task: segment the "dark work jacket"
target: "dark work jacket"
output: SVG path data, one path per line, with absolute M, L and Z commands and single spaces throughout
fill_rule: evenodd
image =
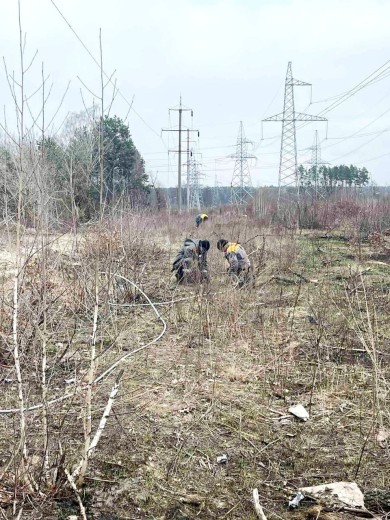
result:
M 199 252 L 199 240 L 186 238 L 183 245 L 177 254 L 173 262 L 173 266 L 172 271 L 176 270 L 182 265 L 183 261 L 188 259 L 197 260 L 198 266 L 201 270 L 207 269 L 207 251 L 203 251 Z

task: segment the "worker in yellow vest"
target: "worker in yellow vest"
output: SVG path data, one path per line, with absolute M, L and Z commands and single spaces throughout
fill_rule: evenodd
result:
M 243 272 L 247 272 L 251 266 L 249 258 L 244 248 L 239 243 L 233 242 L 229 242 L 224 239 L 220 239 L 217 243 L 217 249 L 224 253 L 224 256 L 227 261 L 228 265 L 228 272 L 238 275 Z
M 196 227 L 199 227 L 201 223 L 205 222 L 209 218 L 207 214 L 203 213 L 202 214 L 198 214 L 195 219 Z

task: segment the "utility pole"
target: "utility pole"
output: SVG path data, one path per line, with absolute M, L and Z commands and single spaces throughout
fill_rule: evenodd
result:
M 182 201 L 181 184 L 181 135 L 182 127 L 181 129 L 182 121 L 182 112 L 183 110 L 181 106 L 181 96 L 180 99 L 180 107 L 178 111 L 179 111 L 179 133 L 178 154 L 178 210 L 180 214 L 181 212 Z
M 253 155 L 249 155 L 247 150 L 248 144 L 254 144 L 245 138 L 245 135 L 242 120 L 239 126 L 239 130 L 236 147 L 236 154 L 229 156 L 236 159 L 231 186 L 231 203 L 238 207 L 246 204 L 248 196 L 253 198 L 250 188 L 251 188 L 251 182 L 248 161 L 248 159 L 257 158 Z
M 178 202 L 178 210 L 181 214 L 182 204 L 182 195 L 181 191 L 182 179 L 182 174 L 181 170 L 182 164 L 181 158 L 182 152 L 182 138 L 181 136 L 183 131 L 182 126 L 182 120 L 183 112 L 191 111 L 191 119 L 193 116 L 193 109 L 183 107 L 181 97 L 180 95 L 180 101 L 178 107 L 170 108 L 169 112 L 173 111 L 177 111 L 179 116 L 179 129 L 162 129 L 162 132 L 179 132 L 178 147 L 177 151 L 172 150 L 178 153 L 178 194 L 177 198 Z M 193 131 L 197 131 L 199 138 L 199 130 L 187 130 L 188 133 Z
M 278 208 L 279 208 L 281 196 L 284 189 L 289 186 L 296 186 L 297 200 L 299 206 L 299 181 L 297 167 L 296 123 L 296 121 L 303 121 L 307 122 L 318 121 L 327 121 L 327 119 L 319 116 L 296 112 L 294 102 L 294 86 L 311 86 L 311 84 L 293 78 L 292 71 L 292 63 L 288 62 L 287 72 L 285 82 L 284 103 L 283 112 L 263 120 L 264 122 L 275 121 L 282 121 L 282 131 L 279 172 L 279 181 Z

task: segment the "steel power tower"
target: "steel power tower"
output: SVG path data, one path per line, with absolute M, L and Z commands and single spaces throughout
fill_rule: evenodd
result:
M 220 204 L 220 200 L 218 184 L 218 179 L 216 174 L 215 173 L 214 186 L 212 189 L 212 206 L 213 208 L 217 208 Z
M 314 180 L 314 192 L 313 194 L 316 200 L 320 194 L 319 189 L 318 177 L 319 171 L 319 167 L 322 165 L 330 164 L 322 160 L 321 155 L 321 146 L 318 135 L 318 131 L 315 129 L 315 133 L 313 145 L 311 148 L 312 152 L 311 161 L 310 163 L 314 177 L 313 182 Z
M 279 172 L 279 182 L 278 205 L 281 198 L 283 189 L 289 186 L 295 186 L 297 190 L 297 198 L 299 202 L 299 179 L 297 169 L 296 121 L 303 121 L 307 122 L 316 121 L 327 121 L 327 119 L 322 117 L 298 112 L 295 111 L 294 98 L 294 86 L 311 86 L 311 84 L 293 78 L 291 62 L 288 62 L 287 72 L 285 82 L 284 103 L 283 112 L 262 120 L 265 122 L 274 121 L 282 121 L 282 131 Z
M 321 151 L 320 144 L 318 136 L 318 130 L 315 130 L 315 133 L 314 140 L 312 148 L 311 165 L 315 170 L 315 184 L 317 184 L 318 180 L 317 170 L 319 165 L 322 164 L 321 159 Z
M 190 190 L 189 209 L 196 209 L 200 211 L 203 204 L 202 188 L 201 183 L 201 175 L 199 168 L 200 165 L 192 155 L 190 162 L 190 170 L 189 177 L 190 187 L 189 192 Z
M 248 159 L 257 158 L 253 155 L 248 155 L 248 145 L 253 143 L 247 139 L 246 140 L 242 120 L 240 123 L 236 147 L 236 153 L 230 157 L 236 159 L 231 186 L 231 203 L 239 207 L 246 204 L 248 196 L 254 198 L 250 191 L 251 186 L 251 182 L 248 161 Z
M 319 166 L 330 164 L 327 162 L 322 160 L 321 153 L 321 144 L 318 135 L 318 130 L 315 130 L 314 137 L 313 145 L 309 148 L 311 151 L 311 159 L 304 163 L 310 165 L 309 174 L 309 182 L 305 189 L 305 190 L 312 198 L 316 200 L 320 197 L 323 197 L 319 185 Z

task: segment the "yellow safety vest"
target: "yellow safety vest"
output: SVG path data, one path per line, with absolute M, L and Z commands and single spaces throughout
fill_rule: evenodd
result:
M 229 243 L 227 249 L 226 248 L 226 253 L 236 253 L 241 247 L 241 245 L 237 243 Z

